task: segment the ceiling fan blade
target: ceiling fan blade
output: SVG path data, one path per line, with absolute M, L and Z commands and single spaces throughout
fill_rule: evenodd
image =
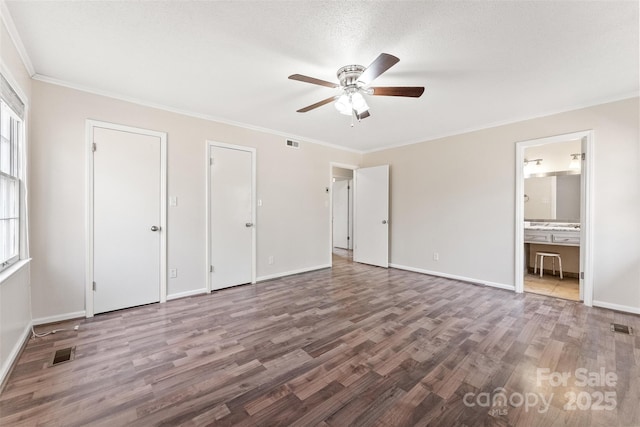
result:
M 370 83 L 398 62 L 399 62 L 399 58 L 389 54 L 382 53 L 369 65 L 361 75 L 358 80 L 366 85 Z
M 314 109 L 329 103 L 336 99 L 338 97 L 334 96 L 333 96 L 328 98 L 298 110 L 297 111 L 297 112 L 302 113 L 307 112 Z
M 372 87 L 373 91 L 372 95 L 379 96 L 390 96 L 413 97 L 420 97 L 424 93 L 425 87 Z
M 366 111 L 363 112 L 363 113 L 359 115 L 356 112 L 356 118 L 359 120 L 361 120 L 365 118 L 370 117 L 370 114 L 368 110 Z
M 328 87 L 335 88 L 339 87 L 339 85 L 335 83 L 330 82 L 299 74 L 293 74 L 288 77 L 289 79 L 319 85 Z

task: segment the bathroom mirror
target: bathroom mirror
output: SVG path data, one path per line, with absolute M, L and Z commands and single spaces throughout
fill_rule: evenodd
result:
M 563 222 L 580 223 L 580 174 L 573 171 L 563 171 L 539 174 L 524 178 L 524 215 L 526 221 L 547 222 Z

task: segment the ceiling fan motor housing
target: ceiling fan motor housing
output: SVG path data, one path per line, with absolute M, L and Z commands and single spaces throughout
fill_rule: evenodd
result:
M 345 88 L 352 87 L 356 88 L 358 80 L 364 71 L 366 67 L 359 65 L 349 65 L 342 67 L 338 70 L 337 75 L 339 81 L 341 86 Z

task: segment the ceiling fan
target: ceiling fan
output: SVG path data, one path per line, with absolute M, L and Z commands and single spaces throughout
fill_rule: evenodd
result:
M 360 120 L 370 116 L 369 108 L 363 95 L 411 97 L 418 98 L 424 93 L 424 87 L 373 87 L 369 86 L 374 80 L 398 62 L 399 58 L 383 52 L 366 68 L 360 65 L 349 65 L 341 67 L 337 72 L 337 76 L 340 83 L 338 84 L 298 74 L 294 74 L 288 77 L 290 79 L 323 86 L 340 89 L 340 93 L 298 110 L 296 112 L 304 113 L 329 103 L 335 100 L 335 106 L 341 114 L 350 115 Z

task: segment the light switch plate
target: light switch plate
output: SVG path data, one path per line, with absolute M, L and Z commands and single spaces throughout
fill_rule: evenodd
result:
M 169 198 L 169 203 L 171 207 L 173 207 L 177 206 L 177 197 L 174 196 Z

